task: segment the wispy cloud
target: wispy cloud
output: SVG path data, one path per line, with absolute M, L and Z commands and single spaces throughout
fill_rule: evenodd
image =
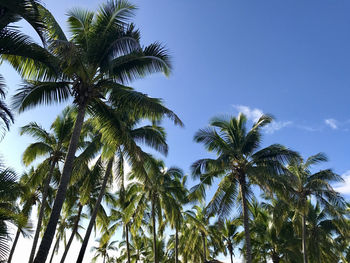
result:
M 252 108 L 248 106 L 244 105 L 233 105 L 233 106 L 238 112 L 242 112 L 248 119 L 254 122 L 258 121 L 259 119 L 264 113 L 261 109 L 256 108 Z M 292 121 L 274 121 L 268 125 L 264 127 L 265 132 L 269 134 L 273 134 L 273 133 L 286 127 L 291 125 Z
M 335 130 L 338 129 L 338 121 L 332 118 L 328 119 L 324 119 L 326 120 L 324 121 L 326 125 L 327 125 L 333 129 Z
M 340 193 L 342 194 L 349 195 L 350 195 L 350 170 L 349 170 L 342 174 L 342 178 L 344 179 L 344 182 L 335 184 L 334 189 Z

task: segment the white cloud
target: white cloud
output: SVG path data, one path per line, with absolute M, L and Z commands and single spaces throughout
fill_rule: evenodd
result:
M 237 111 L 242 113 L 246 116 L 248 120 L 250 120 L 254 122 L 258 121 L 259 119 L 264 113 L 261 109 L 256 108 L 252 108 L 248 106 L 242 105 L 233 105 L 233 106 Z M 269 134 L 273 134 L 275 132 L 292 124 L 292 122 L 290 121 L 274 121 L 268 125 L 264 127 L 265 132 Z
M 273 121 L 272 123 L 268 125 L 264 128 L 266 132 L 266 133 L 270 134 L 274 133 L 274 132 L 291 125 L 292 123 L 292 121 Z
M 350 170 L 349 170 L 342 174 L 342 178 L 344 179 L 344 182 L 335 184 L 334 189 L 340 193 L 342 194 L 349 195 L 350 195 Z
M 238 111 L 243 113 L 248 119 L 253 121 L 254 122 L 258 121 L 259 118 L 264 114 L 262 110 L 255 108 L 250 108 L 249 106 L 241 105 L 234 105 L 234 108 Z
M 325 120 L 324 122 L 333 129 L 338 129 L 338 124 L 337 120 L 331 118 L 329 119 L 325 119 Z

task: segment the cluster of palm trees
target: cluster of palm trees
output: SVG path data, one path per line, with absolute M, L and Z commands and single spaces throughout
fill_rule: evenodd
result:
M 73 242 L 82 242 L 76 262 L 83 262 L 92 232 L 98 233 L 97 246 L 91 247 L 95 254 L 94 261 L 138 263 L 145 262 L 164 263 L 171 262 L 180 263 L 214 262 L 219 255 L 228 255 L 232 263 L 234 255 L 241 254 L 246 262 L 350 262 L 349 236 L 350 226 L 348 205 L 342 196 L 333 189 L 331 182 L 341 182 L 342 178 L 330 169 L 314 172 L 314 165 L 328 160 L 323 153 L 319 153 L 305 160 L 296 152 L 277 144 L 261 148 L 262 128 L 272 122 L 271 116 L 264 115 L 247 130 L 247 119 L 242 113 L 235 117 L 219 117 L 212 119 L 208 128 L 200 129 L 194 136 L 195 141 L 204 145 L 217 158 L 206 158 L 194 162 L 191 168 L 192 177 L 200 182 L 188 189 L 186 175 L 179 167 L 167 167 L 163 161 L 146 152 L 144 145 L 166 157 L 168 150 L 165 131 L 161 124 L 162 119 L 169 118 L 176 125 L 183 125 L 179 117 L 158 99 L 139 92 L 129 86 L 132 81 L 156 72 L 171 73 L 171 61 L 167 50 L 157 42 L 144 47 L 140 43 L 140 32 L 131 21 L 136 7 L 125 0 L 107 1 L 95 12 L 82 9 L 68 11 L 69 38 L 64 32 L 51 13 L 40 2 L 33 0 L 2 0 L 0 4 L 0 56 L 17 70 L 25 83 L 13 96 L 13 108 L 19 113 L 44 104 L 71 102 L 54 121 L 47 131 L 39 123 L 31 122 L 20 128 L 21 135 L 30 136 L 33 141 L 24 151 L 22 161 L 29 168 L 20 176 L 4 165 L 0 164 L 0 260 L 11 262 L 20 237 L 33 238 L 29 263 L 57 262 L 72 262 L 66 258 Z M 4 132 L 14 120 L 11 111 L 4 101 L 5 95 L 4 77 L 0 75 L 0 116 Z M 12 25 L 22 19 L 26 20 L 35 30 L 42 42 L 38 44 Z M 206 204 L 206 190 L 212 185 L 217 186 L 213 197 Z M 9 225 L 16 226 L 16 234 L 10 235 Z M 38 211 L 34 221 L 31 216 L 34 206 Z M 261 192 L 260 202 L 255 198 L 257 190 Z M 233 218 L 233 208 L 239 209 Z

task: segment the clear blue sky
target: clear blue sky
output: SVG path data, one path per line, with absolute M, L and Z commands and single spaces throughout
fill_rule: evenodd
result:
M 299 151 L 305 156 L 322 151 L 329 155 L 330 161 L 327 165 L 342 175 L 350 169 L 349 155 L 350 141 L 350 15 L 350 2 L 346 0 L 264 0 L 252 0 L 242 1 L 224 0 L 218 1 L 196 0 L 132 0 L 139 8 L 134 21 L 141 31 L 143 44 L 159 41 L 165 44 L 172 53 L 174 64 L 174 72 L 168 79 L 159 74 L 133 84 L 135 88 L 152 96 L 163 98 L 166 105 L 176 112 L 185 123 L 185 128 L 181 129 L 166 122 L 170 152 L 166 162 L 170 165 L 178 165 L 188 172 L 192 162 L 207 155 L 202 146 L 193 143 L 192 138 L 196 130 L 207 125 L 209 119 L 218 114 L 237 114 L 237 109 L 243 109 L 253 117 L 261 111 L 273 114 L 276 118 L 276 123 L 266 133 L 263 144 L 280 143 Z M 52 107 L 43 107 L 28 112 L 16 118 L 16 123 L 0 145 L 0 150 L 9 164 L 19 172 L 24 169 L 20 162 L 20 155 L 30 140 L 18 136 L 18 127 L 34 120 L 47 127 L 65 105 Z M 72 7 L 87 7 L 94 10 L 102 1 L 47 0 L 46 4 L 61 24 L 65 25 L 65 12 Z M 0 69 L 7 81 L 11 94 L 18 86 L 20 80 L 14 71 L 2 65 Z M 343 191 L 350 193 L 350 183 Z M 27 34 L 33 33 L 25 27 Z

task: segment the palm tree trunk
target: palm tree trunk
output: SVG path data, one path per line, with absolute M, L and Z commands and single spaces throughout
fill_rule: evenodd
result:
M 18 227 L 16 234 L 11 250 L 9 256 L 7 263 L 11 263 L 12 258 L 17 244 L 20 234 L 20 230 Z
M 230 255 L 231 263 L 233 263 L 233 255 L 232 251 L 229 251 Z
M 79 105 L 78 112 L 68 150 L 60 182 L 48 224 L 40 245 L 37 254 L 35 258 L 34 263 L 45 263 L 52 243 L 61 211 L 65 198 L 67 189 L 70 179 L 72 171 L 75 154 L 78 144 L 82 127 L 84 120 L 86 105 Z
M 302 218 L 302 247 L 303 257 L 303 261 L 304 263 L 308 263 L 307 255 L 306 240 L 306 218 L 305 213 L 303 213 Z
M 251 245 L 250 232 L 249 225 L 249 221 L 248 206 L 246 196 L 246 183 L 245 176 L 242 176 L 239 181 L 240 185 L 241 194 L 242 204 L 243 219 L 244 225 L 245 242 L 246 248 L 246 262 L 248 263 L 252 263 Z
M 154 263 L 158 263 L 157 242 L 156 244 L 157 240 L 156 226 L 155 209 L 155 203 L 153 199 L 152 202 L 152 212 L 151 210 L 152 216 L 152 220 L 153 236 L 153 245 L 154 259 Z
M 175 263 L 178 263 L 178 245 L 179 241 L 178 236 L 178 228 L 176 225 L 175 230 Z
M 111 174 L 114 159 L 113 157 L 109 159 L 103 181 L 99 195 L 97 200 L 92 214 L 90 220 L 89 224 L 87 228 L 85 236 L 78 256 L 77 263 L 82 263 L 84 256 L 93 227 L 94 226 L 98 211 L 100 207 L 101 202 L 104 195 L 108 180 Z
M 126 239 L 127 255 L 128 263 L 131 263 L 130 255 L 130 251 L 129 238 L 129 231 L 128 224 L 125 224 L 125 229 Z
M 203 251 L 203 263 L 207 262 L 206 261 L 206 238 L 204 233 L 202 231 L 202 237 Z
M 52 161 L 49 173 L 45 181 L 43 190 L 42 195 L 42 201 L 38 217 L 36 229 L 30 254 L 29 263 L 32 263 L 34 258 L 41 229 L 44 213 L 49 189 L 52 176 L 53 176 L 54 169 L 56 165 L 56 161 Z
M 52 262 L 56 248 L 58 245 L 59 241 L 59 237 L 57 237 L 53 250 L 51 255 L 49 263 L 53 263 Z
M 63 263 L 64 262 L 71 245 L 73 241 L 74 237 L 78 230 L 79 224 L 80 219 L 82 210 L 83 209 L 83 205 L 79 204 L 78 212 L 76 220 L 75 220 L 72 232 L 68 242 L 66 246 L 60 262 L 61 263 Z

